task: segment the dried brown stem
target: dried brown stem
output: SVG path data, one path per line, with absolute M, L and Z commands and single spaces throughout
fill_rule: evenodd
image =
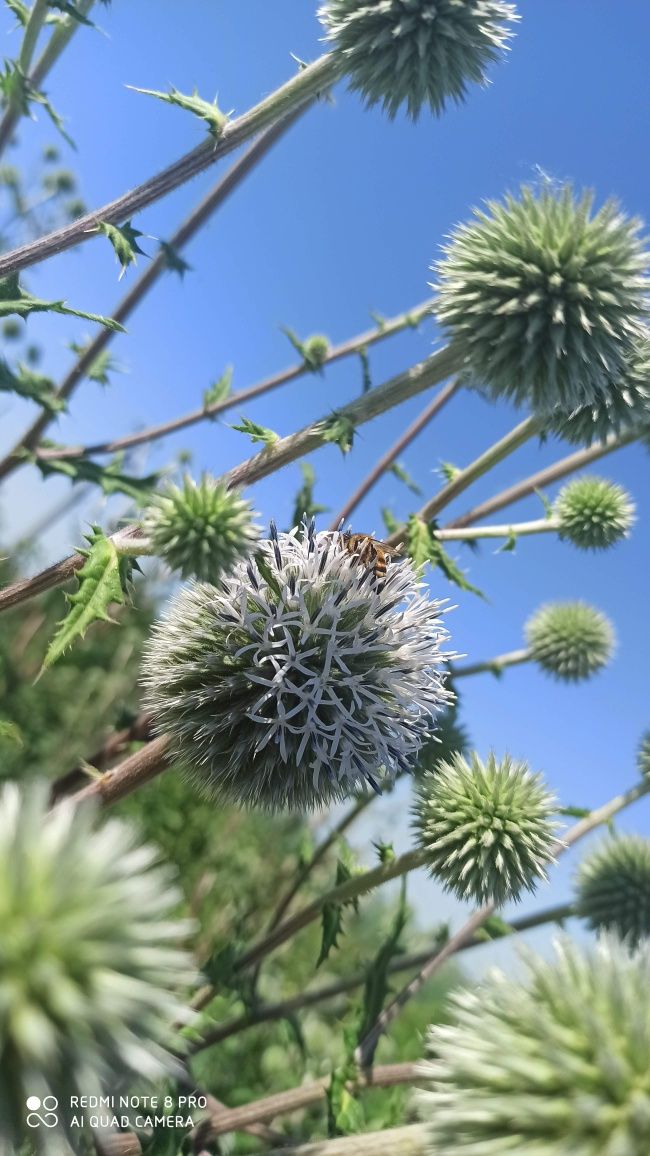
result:
M 164 735 L 154 739 L 126 759 L 117 767 L 107 772 L 72 796 L 74 803 L 82 803 L 88 800 L 96 801 L 102 806 L 110 806 L 135 791 L 165 770 L 168 765 L 170 739 Z

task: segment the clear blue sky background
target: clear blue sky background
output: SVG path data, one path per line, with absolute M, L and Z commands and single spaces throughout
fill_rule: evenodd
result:
M 649 217 L 647 159 L 650 102 L 647 79 L 650 8 L 645 0 L 629 0 L 624 6 L 588 0 L 523 0 L 518 33 L 507 61 L 492 70 L 493 84 L 441 119 L 389 122 L 339 87 L 334 106 L 320 105 L 298 124 L 184 254 L 194 269 L 183 282 L 169 274 L 129 322 L 129 333 L 114 343 L 115 355 L 128 371 L 106 391 L 85 383 L 52 436 L 77 442 L 125 432 L 200 404 L 202 392 L 227 364 L 235 366 L 234 388 L 243 388 L 292 361 L 279 325 L 288 324 L 303 336 L 318 330 L 337 342 L 366 328 L 370 309 L 390 316 L 428 297 L 429 264 L 449 231 L 475 204 L 544 174 L 594 189 L 600 201 L 613 193 L 632 214 Z M 638 522 L 631 540 L 602 556 L 583 554 L 548 537 L 521 541 L 515 555 L 457 548 L 454 555 L 489 596 L 489 605 L 432 577 L 432 592 L 459 605 L 449 618 L 454 647 L 474 661 L 521 646 L 524 619 L 544 600 L 583 598 L 602 608 L 615 622 L 619 643 L 615 662 L 593 682 L 574 688 L 554 684 L 532 667 L 516 668 L 499 682 L 486 675 L 463 682 L 463 716 L 479 752 L 508 750 L 543 771 L 566 803 L 597 805 L 634 780 L 634 748 L 650 720 L 648 704 L 648 567 L 650 549 L 647 451 L 636 446 L 605 460 L 598 470 L 629 487 L 638 503 Z M 82 30 L 46 87 L 79 147 L 78 156 L 63 148 L 66 162 L 79 170 L 82 196 L 93 208 L 139 182 L 201 140 L 202 128 L 187 114 L 126 90 L 125 86 L 194 88 L 238 114 L 294 73 L 290 52 L 309 60 L 321 52 L 315 2 L 252 0 L 119 0 L 96 15 L 107 35 Z M 409 450 L 403 461 L 427 495 L 437 487 L 440 460 L 464 465 L 520 420 L 515 411 L 468 394 L 457 399 Z M 124 289 L 108 242 L 95 240 L 29 273 L 32 292 L 66 298 L 79 307 L 110 313 Z M 300 381 L 245 408 L 246 415 L 285 434 L 356 396 L 361 386 L 357 360 Z M 345 459 L 331 446 L 311 457 L 318 475 L 317 498 L 335 510 L 424 402 L 417 400 L 361 429 L 353 452 Z M 182 447 L 192 451 L 195 467 L 220 472 L 249 454 L 249 442 L 222 424 L 204 424 L 154 447 L 145 468 L 164 465 Z M 1 514 L 13 534 L 66 491 L 66 482 L 42 484 L 25 471 L 8 486 Z M 524 448 L 459 501 L 454 513 L 570 451 L 558 442 Z M 145 212 L 133 222 L 146 234 L 164 238 L 226 168 L 221 165 Z M 427 354 L 438 337 L 431 323 L 376 348 L 370 357 L 376 384 Z M 84 324 L 33 317 L 29 334 L 48 344 L 44 370 L 56 378 L 71 361 L 65 342 L 83 337 Z M 365 531 L 381 528 L 380 505 L 404 517 L 418 501 L 390 474 L 360 508 L 354 524 Z M 301 474 L 296 466 L 254 488 L 253 497 L 264 518 L 286 524 Z M 401 846 L 407 842 L 404 792 L 385 801 L 363 837 L 394 827 Z M 43 120 L 22 132 L 15 160 L 31 164 L 52 133 Z M 420 907 L 431 920 L 457 909 L 422 880 L 417 891 Z M 21 429 L 28 410 L 3 400 L 0 415 L 2 443 Z M 570 857 L 536 901 L 541 906 L 569 895 Z M 46 539 L 42 561 L 68 550 L 73 524 Z M 650 806 L 641 803 L 620 825 L 649 832 Z M 0 35 L 4 55 L 17 52 L 11 17 L 2 11 Z M 540 502 L 532 498 L 503 516 L 516 519 L 539 516 Z

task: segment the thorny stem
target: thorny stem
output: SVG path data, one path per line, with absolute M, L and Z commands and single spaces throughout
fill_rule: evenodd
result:
M 209 419 L 311 372 L 306 363 L 302 362 L 285 369 L 270 377 L 215 404 L 196 409 L 169 421 L 114 440 L 87 446 L 76 446 L 37 450 L 35 455 L 42 460 L 55 457 L 73 458 L 108 453 L 113 453 L 156 440 L 201 421 Z M 405 329 L 413 326 L 413 318 L 420 320 L 431 312 L 431 302 L 426 302 L 383 323 L 381 328 L 376 327 L 331 348 L 323 362 L 324 366 L 339 360 Z M 100 336 L 114 336 L 110 331 L 104 330 Z M 0 479 L 2 476 L 2 467 L 0 463 Z
M 261 134 L 199 203 L 173 234 L 169 242 L 173 249 L 182 250 L 281 137 L 310 106 L 306 104 L 281 118 L 278 122 Z M 55 401 L 66 402 L 94 364 L 116 335 L 116 331 L 102 327 L 69 370 L 55 394 Z M 122 325 L 134 311 L 168 267 L 164 251 L 161 249 L 118 304 L 111 317 Z M 24 451 L 35 451 L 42 436 L 53 420 L 53 414 L 44 412 L 35 419 L 33 423 L 0 463 L 0 481 L 25 462 Z M 59 456 L 81 456 L 96 448 L 70 447 L 56 451 Z M 121 440 L 114 445 L 107 443 L 107 448 L 100 446 L 96 452 L 105 452 L 126 447 Z M 126 438 L 126 444 L 139 444 L 150 439 L 142 435 L 133 442 Z M 202 413 L 206 418 L 211 412 L 205 408 Z
M 605 442 L 575 452 L 501 492 L 448 523 L 445 529 L 462 528 L 478 521 L 578 470 L 587 466 L 608 454 L 626 446 L 637 440 L 638 435 L 631 433 L 615 437 L 610 437 Z
M 386 471 L 429 423 L 460 388 L 459 382 L 454 380 L 441 390 L 427 405 L 421 413 L 380 459 L 354 492 L 330 525 L 330 530 L 336 530 L 341 522 L 346 520 Z
M 220 1024 L 208 1030 L 199 1040 L 190 1043 L 189 1048 L 191 1054 L 197 1053 L 217 1044 L 251 1027 L 283 1018 L 293 1013 L 337 997 L 365 983 L 368 973 L 364 969 L 352 975 L 275 1003 L 261 1004 L 245 1014 Z M 575 913 L 572 903 L 565 903 L 509 921 L 508 925 L 512 933 L 529 930 L 553 922 L 561 922 Z M 389 975 L 418 968 L 432 956 L 431 947 L 422 951 L 396 957 L 388 966 Z M 486 941 L 476 937 L 466 944 L 463 950 L 480 946 Z
M 495 911 L 495 904 L 489 904 L 477 910 L 441 950 L 432 955 L 416 975 L 381 1013 L 373 1026 L 360 1043 L 356 1053 L 360 1066 L 364 1068 L 371 1064 L 379 1039 L 394 1021 L 408 1001 L 419 992 L 424 984 L 453 954 L 468 944 L 478 930 Z M 557 841 L 551 851 L 551 856 L 554 860 L 595 828 L 608 822 L 615 815 L 650 792 L 650 779 L 644 779 L 624 793 L 615 797 L 573 826 L 562 840 Z
M 450 676 L 454 679 L 482 673 L 491 673 L 498 676 L 505 668 L 526 663 L 532 660 L 531 649 L 523 648 L 496 656 L 492 659 L 472 664 L 467 664 L 459 667 L 450 665 Z
M 419 510 L 417 516 L 423 521 L 428 522 L 437 516 L 439 512 L 475 481 L 544 429 L 543 422 L 540 417 L 528 417 L 461 471 Z M 406 533 L 405 528 L 401 528 L 388 539 L 389 545 L 397 545 L 403 541 Z
M 277 121 L 284 114 L 311 101 L 336 81 L 341 69 L 332 54 L 326 54 L 300 71 L 290 80 L 241 116 L 227 123 L 216 141 L 211 137 L 150 179 L 118 198 L 47 235 L 24 245 L 0 257 L 0 276 L 4 277 L 64 251 L 98 235 L 98 225 L 102 222 L 119 224 L 176 189 L 254 136 Z

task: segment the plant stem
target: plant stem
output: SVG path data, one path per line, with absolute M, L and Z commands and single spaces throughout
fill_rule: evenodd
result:
M 428 1149 L 428 1134 L 425 1124 L 411 1124 L 402 1127 L 326 1140 L 317 1141 L 289 1148 L 273 1149 L 273 1156 L 426 1156 Z
M 152 740 L 112 770 L 105 773 L 71 797 L 75 804 L 91 800 L 97 801 L 102 806 L 109 806 L 135 791 L 165 770 L 168 765 L 170 741 L 168 736 L 164 735 Z
M 472 664 L 468 664 L 460 667 L 450 666 L 450 674 L 453 679 L 483 673 L 491 673 L 497 676 L 506 668 L 532 661 L 532 655 L 530 649 L 522 649 L 505 653 L 492 659 Z
M 18 60 L 18 64 L 24 75 L 28 76 L 37 41 L 48 12 L 48 0 L 34 0 L 25 28 L 22 45 Z
M 434 531 L 434 536 L 440 541 L 469 541 L 482 539 L 520 537 L 559 530 L 559 521 L 553 517 L 537 519 L 533 521 L 464 529 L 446 528 Z
M 346 520 L 386 471 L 460 388 L 459 382 L 454 380 L 441 390 L 428 404 L 415 420 L 379 460 L 340 511 L 329 527 L 335 531 L 341 522 Z
M 629 433 L 621 436 L 608 438 L 604 443 L 577 451 L 508 488 L 462 515 L 450 521 L 444 529 L 460 528 L 472 524 L 570 474 L 589 465 L 610 453 L 631 444 L 638 439 L 636 434 Z
M 64 797 L 72 793 L 88 783 L 88 766 L 97 771 L 105 771 L 106 765 L 123 752 L 124 747 L 133 742 L 146 742 L 150 740 L 151 720 L 149 715 L 141 712 L 129 726 L 110 735 L 100 747 L 85 762 L 54 781 L 51 786 L 50 801 L 53 806 Z
M 426 981 L 456 952 L 467 945 L 478 930 L 495 911 L 495 904 L 489 904 L 474 912 L 467 921 L 442 949 L 431 956 L 416 975 L 383 1010 L 370 1030 L 359 1044 L 357 1055 L 361 1068 L 371 1065 L 380 1036 L 389 1028 L 409 1000 L 419 992 Z M 643 779 L 625 793 L 618 795 L 573 826 L 562 840 L 557 841 L 551 851 L 551 858 L 555 859 L 597 827 L 609 821 L 612 817 L 650 792 L 650 779 Z
M 281 118 L 278 122 L 261 134 L 199 203 L 172 235 L 169 242 L 173 249 L 181 251 L 221 206 L 284 134 L 307 109 L 308 103 Z M 115 331 L 102 327 L 71 367 L 55 394 L 56 401 L 66 402 L 94 364 L 116 335 Z M 169 269 L 163 249 L 149 263 L 117 306 L 111 317 L 122 325 L 147 295 L 157 281 Z M 0 462 L 0 481 L 25 462 L 24 451 L 35 451 L 42 436 L 53 420 L 52 414 L 44 412 L 39 415 L 21 438 Z M 91 451 L 84 447 L 71 447 L 58 451 L 60 456 L 80 456 Z M 138 436 L 134 439 L 123 439 L 127 444 L 116 443 L 117 450 L 149 439 Z M 109 443 L 106 451 L 102 446 L 97 452 L 108 452 L 114 447 Z M 208 416 L 208 410 L 203 409 L 202 416 Z
M 86 446 L 75 446 L 36 451 L 36 456 L 43 460 L 54 457 L 71 458 L 117 452 L 156 440 L 204 420 L 211 419 L 224 412 L 298 378 L 311 371 L 304 361 L 278 372 L 272 376 L 215 404 L 196 409 L 169 421 L 113 440 Z M 381 328 L 374 328 L 331 348 L 323 363 L 324 366 L 356 352 L 413 325 L 412 318 L 416 315 L 420 320 L 430 312 L 431 302 L 426 302 L 413 310 L 409 310 L 384 323 Z M 111 331 L 103 330 L 101 336 L 113 336 Z M 0 463 L 0 477 L 2 477 L 2 468 Z
M 211 137 L 147 181 L 114 200 L 43 237 L 28 243 L 0 257 L 0 276 L 4 277 L 44 260 L 98 235 L 98 225 L 102 222 L 120 224 L 182 185 L 289 112 L 311 101 L 334 83 L 339 76 L 339 67 L 332 54 L 326 54 L 300 71 L 290 80 L 241 116 L 227 123 L 217 141 Z
M 292 1013 L 327 1001 L 363 985 L 368 977 L 365 969 L 352 975 L 275 1003 L 260 1004 L 246 1014 L 232 1019 L 210 1029 L 199 1039 L 188 1044 L 190 1053 L 195 1054 L 219 1043 L 251 1027 L 284 1018 Z M 568 918 L 574 913 L 573 904 L 565 903 L 509 921 L 511 932 L 527 931 L 552 922 L 558 922 Z M 389 965 L 388 972 L 393 974 L 418 968 L 431 957 L 432 951 L 431 947 L 418 952 L 396 957 Z M 480 938 L 474 938 L 467 943 L 464 949 L 470 949 L 481 945 L 486 941 Z

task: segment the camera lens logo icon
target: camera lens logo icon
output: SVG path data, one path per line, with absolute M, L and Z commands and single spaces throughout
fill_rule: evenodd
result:
M 42 1099 L 37 1096 L 29 1096 L 26 1101 L 26 1106 L 28 1113 L 26 1120 L 27 1126 L 31 1128 L 37 1128 L 42 1125 L 48 1128 L 53 1128 L 57 1126 L 58 1122 L 58 1116 L 56 1111 L 58 1108 L 58 1101 L 56 1097 L 49 1095 Z

